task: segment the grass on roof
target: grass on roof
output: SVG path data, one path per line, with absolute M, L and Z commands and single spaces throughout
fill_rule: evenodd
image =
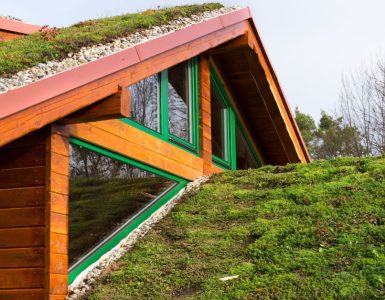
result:
M 200 192 L 189 197 L 179 205 L 114 266 L 115 271 L 106 276 L 88 299 L 294 299 L 385 299 L 385 158 L 372 158 L 364 159 L 344 158 L 330 161 L 274 167 L 268 166 L 255 170 L 229 172 L 214 176 L 209 184 L 204 185 Z M 237 279 L 222 282 L 219 278 L 238 275 Z
M 55 29 L 48 29 L 44 32 L 37 33 L 18 39 L 10 41 L 0 42 L 0 76 L 2 76 L 16 73 L 21 70 L 52 60 L 60 60 L 67 57 L 68 53 L 77 52 L 83 47 L 103 43 L 107 43 L 119 37 L 123 37 L 141 29 L 147 29 L 156 26 L 160 26 L 180 17 L 188 17 L 192 15 L 221 8 L 223 6 L 218 3 L 206 3 L 208 4 L 181 6 L 156 10 L 149 10 L 139 13 L 127 14 L 119 16 L 81 22 L 70 27 Z

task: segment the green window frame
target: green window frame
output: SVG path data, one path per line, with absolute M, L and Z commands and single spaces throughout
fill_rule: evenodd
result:
M 240 121 L 240 116 L 236 114 L 232 104 L 230 98 L 222 85 L 218 75 L 214 69 L 213 65 L 210 65 L 210 79 L 215 92 L 222 103 L 226 109 L 225 124 L 225 146 L 227 153 L 226 159 L 225 160 L 213 155 L 212 156 L 213 163 L 217 166 L 225 170 L 237 170 L 236 161 L 236 125 L 240 128 L 242 134 L 256 163 L 256 167 L 262 166 L 261 161 L 257 154 L 257 152 L 246 130 L 243 125 Z
M 174 145 L 184 150 L 186 150 L 198 156 L 200 155 L 199 119 L 198 82 L 198 61 L 196 57 L 187 61 L 189 72 L 189 83 L 190 103 L 189 112 L 191 133 L 191 143 L 170 133 L 169 126 L 168 87 L 169 80 L 168 79 L 168 69 L 161 72 L 158 75 L 160 89 L 159 96 L 159 116 L 160 128 L 159 132 L 151 129 L 130 119 L 126 118 L 120 119 L 120 120 L 145 132 Z
M 80 263 L 69 268 L 69 272 L 68 283 L 70 284 L 86 269 L 94 263 L 98 261 L 103 255 L 111 250 L 133 231 L 137 228 L 155 212 L 175 196 L 186 186 L 189 181 L 159 169 L 155 168 L 119 154 L 77 138 L 70 137 L 70 143 L 83 147 L 111 158 L 133 166 L 174 181 L 177 183 L 164 193 L 140 213 L 133 217 L 127 225 L 111 235 L 109 239 L 105 241 L 102 245 L 93 251 Z

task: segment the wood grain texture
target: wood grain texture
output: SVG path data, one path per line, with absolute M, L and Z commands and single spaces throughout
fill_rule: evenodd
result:
M 6 289 L 0 290 L 0 300 L 39 300 L 43 299 L 44 295 L 43 290 L 42 288 L 36 288 L 34 289 Z
M 44 227 L 27 227 L 25 228 L 12 228 L 0 229 L 0 248 L 5 248 L 26 247 L 33 247 L 44 246 L 44 235 L 45 231 Z
M 0 170 L 0 189 L 7 188 L 30 187 L 37 186 L 41 186 L 45 184 L 45 166 L 38 166 L 36 167 L 17 168 L 11 169 L 4 169 Z
M 44 268 L 19 268 L 15 269 L 0 269 L 0 286 L 4 289 L 19 289 L 36 288 L 40 288 L 43 286 L 44 274 Z
M 96 80 L 91 83 L 64 93 L 44 102 L 4 118 L 0 122 L 0 128 L 2 128 L 2 134 L 0 137 L 0 146 L 18 138 L 66 116 L 76 111 L 103 99 L 113 94 L 118 92 L 119 85 L 128 86 L 142 79 L 166 69 L 178 63 L 186 60 L 206 51 L 207 50 L 223 43 L 243 34 L 247 29 L 247 21 L 246 20 L 217 31 L 209 35 L 196 39 L 189 43 L 182 45 L 133 65 L 123 70 Z
M 143 131 L 118 120 L 110 120 L 108 121 L 71 125 L 70 130 L 71 136 L 79 138 L 121 154 L 166 171 L 186 179 L 192 180 L 203 174 L 203 161 L 201 158 L 147 133 Z
M 203 160 L 203 173 L 206 175 L 212 173 L 212 146 L 211 123 L 211 115 L 210 74 L 210 64 L 208 56 L 205 54 L 200 55 L 199 72 L 199 107 L 201 107 L 200 118 L 201 156 Z
M 45 187 L 43 186 L 38 186 L 36 187 L 25 187 L 5 189 L 0 189 L 0 208 L 12 208 L 23 207 L 40 206 L 44 205 L 45 197 L 44 199 Z
M 3 169 L 17 168 L 37 166 L 45 166 L 45 145 L 37 145 L 39 146 L 31 147 L 9 148 L 0 148 L 0 168 Z
M 49 299 L 53 298 L 64 299 L 68 288 L 68 208 L 69 162 L 69 133 L 68 126 L 53 124 L 50 131 L 50 135 L 47 139 L 46 158 L 46 192 L 45 215 L 45 236 L 44 271 L 44 299 Z
M 82 109 L 71 114 L 59 120 L 60 123 L 67 124 L 73 124 L 91 122 L 99 121 L 104 120 L 121 118 L 126 117 L 126 118 L 130 117 L 130 95 L 127 87 L 119 87 L 118 93 L 111 95 L 100 101 Z
M 8 208 L 0 209 L 0 228 L 26 227 L 39 226 L 44 226 L 45 212 L 45 206 L 40 206 L 38 207 L 14 208 Z
M 4 249 L 0 249 L 0 269 L 18 268 L 39 267 L 44 267 L 44 247 L 34 247 L 32 248 L 18 248 Z

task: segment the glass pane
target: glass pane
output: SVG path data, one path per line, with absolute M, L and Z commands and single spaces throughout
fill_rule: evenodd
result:
M 127 223 L 139 212 L 154 202 L 158 196 L 174 185 L 173 181 L 102 155 L 77 145 L 71 145 L 70 152 L 70 173 L 69 196 L 69 262 L 71 266 L 86 254 L 90 252 L 94 247 L 114 233 L 123 224 Z
M 212 136 L 212 153 L 219 158 L 225 160 L 227 159 L 226 150 L 226 144 L 225 115 L 226 109 L 222 102 L 215 91 L 213 84 L 211 87 L 211 114 Z
M 159 75 L 153 75 L 138 82 L 130 86 L 129 90 L 131 94 L 131 119 L 142 125 L 158 132 L 160 131 L 159 96 Z
M 242 170 L 252 168 L 256 168 L 257 166 L 256 162 L 243 135 L 238 125 L 236 128 L 236 161 L 237 169 Z
M 169 118 L 169 129 L 170 133 L 186 141 L 191 142 L 191 126 L 190 109 L 191 105 L 189 79 L 189 71 L 188 62 L 184 62 L 172 67 L 168 69 L 168 96 Z

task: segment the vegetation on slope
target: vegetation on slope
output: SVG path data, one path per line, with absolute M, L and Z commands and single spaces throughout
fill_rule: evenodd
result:
M 7 74 L 12 74 L 29 67 L 52 60 L 59 60 L 67 57 L 68 53 L 77 52 L 82 47 L 110 42 L 116 38 L 126 36 L 138 30 L 150 28 L 156 26 L 160 26 L 181 17 L 186 17 L 203 12 L 221 8 L 223 6 L 218 3 L 208 3 L 208 4 L 181 6 L 156 10 L 150 10 L 140 13 L 127 14 L 119 16 L 81 22 L 70 27 L 57 29 L 50 29 L 15 40 L 2 42 L 0 44 L 0 76 Z
M 116 270 L 104 278 L 88 299 L 333 299 L 372 299 L 385 297 L 385 158 L 365 159 L 344 158 L 331 161 L 321 161 L 306 165 L 301 164 L 282 167 L 268 166 L 255 170 L 229 172 L 215 176 L 197 194 L 192 195 L 181 204 L 127 254 L 119 262 Z M 239 279 L 220 281 L 221 277 L 239 275 Z

